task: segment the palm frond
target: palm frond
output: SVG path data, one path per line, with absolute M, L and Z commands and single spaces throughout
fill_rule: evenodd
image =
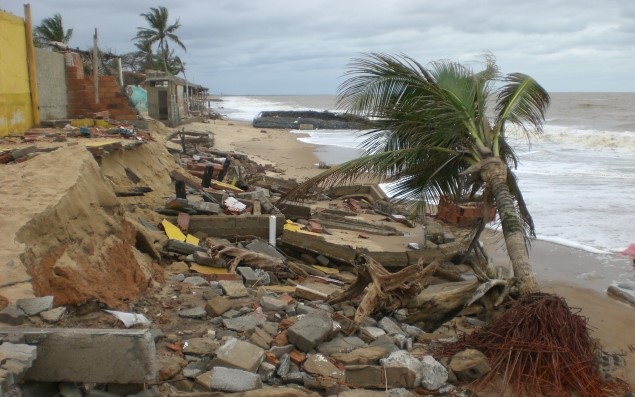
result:
M 531 77 L 521 73 L 512 73 L 507 75 L 504 80 L 505 84 L 499 89 L 496 110 L 496 121 L 494 132 L 495 136 L 500 136 L 504 131 L 506 123 L 510 123 L 521 128 L 524 133 L 528 135 L 533 132 L 538 133 L 542 132 L 542 125 L 548 108 L 550 103 L 550 98 L 546 90 Z

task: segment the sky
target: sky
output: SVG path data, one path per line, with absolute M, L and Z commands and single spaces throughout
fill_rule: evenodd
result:
M 635 92 L 635 0 L 381 0 L 165 0 L 160 3 L 143 0 L 49 0 L 30 2 L 33 25 L 57 13 L 61 13 L 65 27 L 74 29 L 71 46 L 86 50 L 91 46 L 94 29 L 98 29 L 101 48 L 119 54 L 135 50 L 132 40 L 139 27 L 147 26 L 140 14 L 149 11 L 150 7 L 164 6 L 169 9 L 171 23 L 178 18 L 182 25 L 177 34 L 188 49 L 175 51 L 186 64 L 186 79 L 210 88 L 211 93 L 229 95 L 287 95 L 336 94 L 351 60 L 372 52 L 409 56 L 423 64 L 438 60 L 453 60 L 468 64 L 478 71 L 485 53 L 493 53 L 503 73 L 521 72 L 531 75 L 550 92 Z M 24 16 L 23 1 L 0 0 L 0 8 L 15 15 Z

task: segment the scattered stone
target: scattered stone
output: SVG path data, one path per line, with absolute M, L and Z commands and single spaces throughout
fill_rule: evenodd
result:
M 208 300 L 205 307 L 206 312 L 211 315 L 215 316 L 219 316 L 230 310 L 232 307 L 232 303 L 228 298 L 221 296 L 217 296 Z
M 459 380 L 464 381 L 470 381 L 478 379 L 488 373 L 491 369 L 488 358 L 481 352 L 474 349 L 467 349 L 454 355 L 450 361 L 449 368 L 455 373 Z
M 344 372 L 339 369 L 333 364 L 322 354 L 315 354 L 309 356 L 305 361 L 303 365 L 306 372 L 319 378 L 329 380 L 333 382 L 342 382 L 344 379 Z
M 195 307 L 193 308 L 180 310 L 178 313 L 179 317 L 190 318 L 199 319 L 204 317 L 208 314 L 207 313 L 204 307 Z
M 401 388 L 403 387 L 411 389 L 417 386 L 415 374 L 409 369 L 404 367 L 388 367 L 365 365 L 353 365 L 346 366 L 345 377 L 346 384 L 356 387 L 380 389 L 391 388 Z
M 448 372 L 446 368 L 433 357 L 429 355 L 427 355 L 422 358 L 421 362 L 423 366 L 422 371 L 422 380 L 421 385 L 428 390 L 436 390 L 443 386 L 448 380 Z
M 260 304 L 263 309 L 273 311 L 285 311 L 288 305 L 288 303 L 282 300 L 273 297 L 267 296 L 263 296 L 260 300 Z
M 378 326 L 382 329 L 389 335 L 404 334 L 404 333 L 400 326 L 394 320 L 389 317 L 384 317 L 379 321 Z
M 266 317 L 264 315 L 259 309 L 249 314 L 239 317 L 227 319 L 223 319 L 223 325 L 228 329 L 240 332 L 250 331 L 261 325 L 266 321 Z
M 283 355 L 288 354 L 295 349 L 295 346 L 291 344 L 287 344 L 289 345 L 279 346 L 272 346 L 270 350 L 276 357 L 281 358 Z
M 65 306 L 61 306 L 56 308 L 42 312 L 41 311 L 40 316 L 45 322 L 52 323 L 57 323 L 66 312 L 66 308 Z
M 200 375 L 204 372 L 208 370 L 208 366 L 210 365 L 211 359 L 210 357 L 204 357 L 199 360 L 191 362 L 182 370 L 182 375 L 187 378 L 195 378 Z
M 242 341 L 231 337 L 224 345 L 216 349 L 216 356 L 212 361 L 212 365 L 240 369 L 254 373 L 263 361 L 265 350 L 248 342 Z
M 383 366 L 387 368 L 393 367 L 398 368 L 406 369 L 414 374 L 414 386 L 410 386 L 409 388 L 417 386 L 421 383 L 421 380 L 423 365 L 420 361 L 410 355 L 407 351 L 403 350 L 399 350 L 390 354 L 387 358 L 383 359 L 380 361 Z
M 220 345 L 218 341 L 207 337 L 202 337 L 200 338 L 196 338 L 188 339 L 184 344 L 183 353 L 187 354 L 191 354 L 200 356 L 207 355 L 211 355 Z
M 355 336 L 349 336 L 345 337 L 339 336 L 330 341 L 320 344 L 316 349 L 321 353 L 330 356 L 336 353 L 346 353 L 358 348 L 367 346 L 365 342 L 359 338 Z
M 303 318 L 288 329 L 288 337 L 289 341 L 297 346 L 301 351 L 308 352 L 314 348 L 328 336 L 332 330 L 333 322 L 331 318 L 326 316 L 317 315 L 313 316 L 308 316 Z
M 387 357 L 389 353 L 384 347 L 362 347 L 346 353 L 335 353 L 331 355 L 332 358 L 345 365 L 377 365 L 380 359 Z
M 361 327 L 360 330 L 360 335 L 366 340 L 372 341 L 375 340 L 380 337 L 386 335 L 386 332 L 382 329 L 378 327 L 366 326 L 368 327 Z
M 25 313 L 20 309 L 16 306 L 7 306 L 4 310 L 0 311 L 0 323 L 4 323 L 10 325 L 20 325 L 24 323 L 25 317 Z
M 264 349 L 269 349 L 272 341 L 272 336 L 260 328 L 256 327 L 249 339 L 252 343 Z
M 185 275 L 181 273 L 173 275 L 172 274 L 169 278 L 171 281 L 182 282 L 185 280 Z
M 215 367 L 207 373 L 203 374 L 196 378 L 196 382 L 200 385 L 204 386 L 207 390 L 219 390 L 227 392 L 242 392 L 262 388 L 262 383 L 259 375 L 254 373 L 238 369 L 219 367 Z
M 271 379 L 274 375 L 276 370 L 276 366 L 267 362 L 263 362 L 258 369 L 258 373 L 260 377 L 263 382 L 267 382 L 271 380 Z
M 24 299 L 17 299 L 16 305 L 21 309 L 29 316 L 33 316 L 45 311 L 52 309 L 54 297 L 52 296 L 43 296 L 45 297 L 40 297 Z
M 238 298 L 245 297 L 249 296 L 249 292 L 241 282 L 231 281 L 226 280 L 222 280 L 219 282 L 226 296 L 230 298 Z
M 395 344 L 393 340 L 389 336 L 385 335 L 383 335 L 374 341 L 369 344 L 369 346 L 374 347 L 381 347 L 385 349 L 389 352 L 392 353 L 400 350 Z
M 209 285 L 209 282 L 202 277 L 200 276 L 192 276 L 190 277 L 186 277 L 183 281 L 183 283 L 195 286 Z

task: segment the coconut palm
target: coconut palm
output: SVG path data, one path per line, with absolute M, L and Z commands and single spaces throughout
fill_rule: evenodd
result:
M 147 22 L 150 28 L 138 27 L 138 32 L 134 39 L 138 39 L 142 42 L 146 41 L 152 45 L 156 42 L 163 56 L 164 71 L 168 72 L 168 57 L 170 53 L 169 42 L 173 42 L 186 51 L 186 47 L 175 33 L 181 25 L 180 25 L 178 17 L 173 24 L 169 25 L 169 14 L 166 7 L 160 6 L 156 8 L 151 7 L 149 12 L 140 14 Z
M 65 30 L 62 22 L 62 18 L 60 14 L 56 14 L 52 17 L 43 19 L 40 25 L 36 26 L 34 29 L 34 40 L 37 46 L 43 46 L 47 45 L 51 42 L 56 42 L 66 44 L 68 44 L 72 36 L 73 29 L 69 29 Z
M 340 87 L 338 101 L 339 108 L 373 119 L 373 127 L 362 144 L 363 156 L 339 165 L 307 181 L 290 194 L 299 197 L 317 186 L 328 186 L 353 180 L 363 174 L 377 175 L 384 181 L 394 181 L 394 195 L 424 203 L 444 195 L 455 197 L 466 191 L 482 191 L 485 198 L 496 205 L 513 269 L 520 282 L 522 295 L 539 291 L 529 263 L 527 247 L 529 239 L 534 233 L 533 223 L 511 169 L 516 167 L 516 156 L 506 139 L 506 130 L 512 126 L 528 135 L 541 130 L 549 100 L 547 92 L 531 77 L 520 73 L 502 75 L 491 56 L 486 56 L 483 70 L 475 72 L 467 66 L 454 61 L 436 61 L 425 67 L 409 57 L 372 53 L 363 58 L 354 59 L 349 66 L 348 77 Z

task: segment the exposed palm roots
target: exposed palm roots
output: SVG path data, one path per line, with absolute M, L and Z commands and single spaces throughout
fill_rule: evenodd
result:
M 513 306 L 494 322 L 481 330 L 462 336 L 459 341 L 442 347 L 439 355 L 451 355 L 468 348 L 476 349 L 482 352 L 489 358 L 492 370 L 487 376 L 479 381 L 479 385 L 490 384 L 497 379 L 502 380 L 506 390 L 501 391 L 501 395 L 525 396 L 554 396 L 561 397 L 575 395 L 582 397 L 622 396 L 629 388 L 624 382 L 605 380 L 597 368 L 596 361 L 597 345 L 588 333 L 587 318 L 572 312 L 563 298 L 551 294 L 535 293 L 519 299 Z

